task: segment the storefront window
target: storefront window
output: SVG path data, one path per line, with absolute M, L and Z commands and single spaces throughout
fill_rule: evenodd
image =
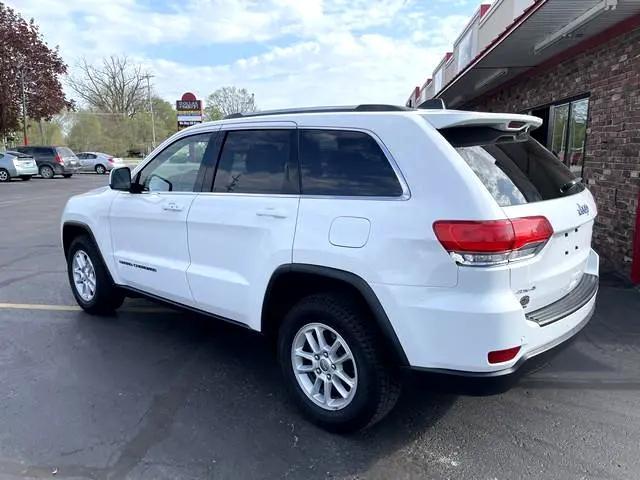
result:
M 568 156 L 566 161 L 572 172 L 580 176 L 582 171 L 587 123 L 588 99 L 583 99 L 572 103 L 569 127 L 569 143 Z
M 566 141 L 566 137 L 570 104 L 565 104 L 552 107 L 551 122 L 550 121 L 551 129 L 551 149 L 561 161 L 565 162 Z
M 583 167 L 589 99 L 585 98 L 579 100 L 559 105 L 552 106 L 550 110 L 549 133 L 549 148 L 556 154 L 558 158 L 568 166 L 575 175 L 581 176 Z

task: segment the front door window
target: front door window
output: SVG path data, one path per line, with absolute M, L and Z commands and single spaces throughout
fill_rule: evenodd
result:
M 212 134 L 206 133 L 183 138 L 173 143 L 160 153 L 142 169 L 138 176 L 137 183 L 143 192 L 192 192 L 196 190 L 196 184 Z

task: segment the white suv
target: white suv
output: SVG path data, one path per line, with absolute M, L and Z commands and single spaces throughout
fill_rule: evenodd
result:
M 528 135 L 542 120 L 531 116 L 443 110 L 420 110 L 380 105 L 258 113 L 193 126 L 170 137 L 132 172 L 127 167 L 113 170 L 109 186 L 70 199 L 62 217 L 62 238 L 72 290 L 80 306 L 91 314 L 115 310 L 130 291 L 155 298 L 262 332 L 276 343 L 284 379 L 298 404 L 311 419 L 328 429 L 346 431 L 373 424 L 392 408 L 399 393 L 399 370 L 403 367 L 456 375 L 495 376 L 514 372 L 524 361 L 569 339 L 587 323 L 594 309 L 598 280 L 598 256 L 590 247 L 596 208 L 590 191 L 556 157 Z

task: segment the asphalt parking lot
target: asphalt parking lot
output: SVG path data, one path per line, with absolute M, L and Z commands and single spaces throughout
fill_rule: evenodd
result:
M 78 310 L 68 286 L 65 263 L 59 244 L 59 217 L 67 197 L 107 183 L 107 177 L 88 174 L 67 179 L 18 181 L 0 185 L 0 432 L 0 478 L 148 479 L 245 478 L 347 478 L 578 479 L 587 478 L 628 479 L 640 477 L 640 293 L 615 281 L 602 281 L 596 314 L 579 338 L 542 368 L 522 378 L 507 392 L 480 396 L 418 376 L 407 378 L 404 395 L 391 415 L 370 430 L 350 436 L 336 436 L 317 429 L 299 416 L 286 396 L 270 348 L 259 335 L 138 299 L 127 301 L 117 316 L 106 318 L 91 317 Z

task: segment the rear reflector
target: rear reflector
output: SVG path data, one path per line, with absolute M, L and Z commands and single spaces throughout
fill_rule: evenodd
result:
M 488 353 L 488 362 L 491 364 L 501 363 L 509 361 L 516 357 L 521 348 L 520 346 L 515 347 L 503 350 L 493 351 Z
M 553 234 L 553 228 L 547 219 L 541 216 L 499 220 L 479 221 L 468 221 L 452 220 L 436 221 L 433 226 L 435 235 L 443 246 L 458 263 L 469 265 L 493 265 L 531 257 L 540 251 L 544 245 Z

